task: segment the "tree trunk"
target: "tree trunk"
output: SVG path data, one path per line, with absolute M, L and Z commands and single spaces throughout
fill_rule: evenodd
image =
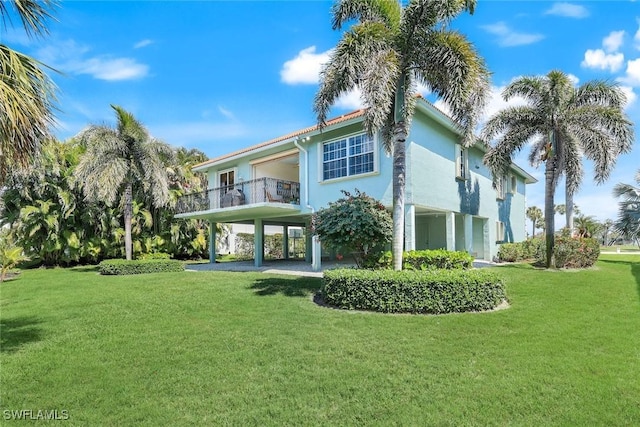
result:
M 554 249 L 555 214 L 554 205 L 555 179 L 555 154 L 553 154 L 545 161 L 545 232 L 546 254 L 546 268 L 555 268 L 555 258 L 553 253 Z
M 133 213 L 132 200 L 132 184 L 128 182 L 125 189 L 124 198 L 124 208 L 125 242 L 125 251 L 127 260 L 132 260 L 132 237 L 131 226 Z
M 398 122 L 394 125 L 393 134 L 393 175 L 392 179 L 393 189 L 393 229 L 392 252 L 393 266 L 394 270 L 402 270 L 402 260 L 404 248 L 404 227 L 405 223 L 404 212 L 404 201 L 406 177 L 406 144 L 407 132 L 405 128 L 405 122 Z
M 565 188 L 565 196 L 566 222 L 566 226 L 569 232 L 569 236 L 572 237 L 574 236 L 574 211 L 573 194 L 569 190 L 567 186 Z

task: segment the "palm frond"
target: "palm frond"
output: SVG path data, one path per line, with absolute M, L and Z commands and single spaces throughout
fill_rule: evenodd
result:
M 402 11 L 399 2 L 392 0 L 340 0 L 333 5 L 332 10 L 332 18 L 333 16 L 332 26 L 334 30 L 340 29 L 348 22 L 353 20 L 361 22 L 379 22 L 385 24 L 388 28 L 397 29 L 399 28 Z
M 50 10 L 57 6 L 57 2 L 49 0 L 13 0 L 9 1 L 4 1 L 0 2 L 0 14 L 5 25 L 7 21 L 11 22 L 11 16 L 13 10 L 18 15 L 23 27 L 29 36 L 39 36 L 48 34 L 47 21 L 53 18 Z M 7 7 L 8 3 L 13 6 L 12 10 Z

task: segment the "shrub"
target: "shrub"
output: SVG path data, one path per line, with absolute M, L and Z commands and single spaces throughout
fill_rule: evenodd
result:
M 184 264 L 178 260 L 158 259 L 136 260 L 131 260 L 114 259 L 102 261 L 98 266 L 101 275 L 122 275 L 139 274 L 163 272 L 175 272 L 184 271 Z
M 408 271 L 338 269 L 325 271 L 321 293 L 326 303 L 339 308 L 369 310 L 391 313 L 427 313 L 436 314 L 488 310 L 497 307 L 506 297 L 504 288 L 499 278 L 493 272 L 486 270 L 454 270 Z
M 380 202 L 356 189 L 354 195 L 341 189 L 344 197 L 334 202 L 329 203 L 328 207 L 320 210 L 312 216 L 312 228 L 315 235 L 316 233 L 322 243 L 339 250 L 353 253 L 358 265 L 362 265 L 373 253 L 378 257 L 384 245 L 392 239 L 392 216 Z
M 162 252 L 150 252 L 152 253 L 147 253 L 141 254 L 136 258 L 140 260 L 157 259 L 170 259 L 170 254 Z
M 554 249 L 556 265 L 559 268 L 584 268 L 591 267 L 598 259 L 600 252 L 600 246 L 597 240 L 592 238 L 584 238 L 556 237 Z M 544 253 L 542 250 L 541 257 L 537 260 L 541 261 L 545 260 Z
M 497 255 L 499 260 L 505 262 L 513 262 L 520 261 L 525 259 L 524 252 L 524 245 L 521 243 L 505 243 L 501 244 Z
M 539 258 L 543 252 L 545 247 L 544 243 L 544 239 L 538 238 L 533 238 L 522 242 L 514 243 L 504 243 L 500 245 L 497 256 L 499 261 L 504 262 L 514 262 Z
M 411 270 L 448 269 L 470 269 L 473 265 L 473 257 L 466 252 L 456 251 L 450 251 L 441 249 L 435 250 L 424 250 L 403 252 L 403 269 Z M 371 268 L 392 268 L 392 255 L 391 251 L 387 251 L 377 260 L 368 262 L 365 266 Z

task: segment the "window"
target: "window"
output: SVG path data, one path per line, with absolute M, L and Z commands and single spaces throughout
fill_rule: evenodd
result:
M 234 188 L 235 180 L 235 170 L 234 169 L 230 170 L 219 172 L 219 188 L 221 189 L 221 193 L 224 194 Z
M 365 134 L 358 135 L 335 141 L 328 142 L 323 145 L 323 180 L 327 180 L 331 179 L 362 174 L 374 171 L 374 143 L 373 139 Z
M 455 145 L 456 155 L 456 178 L 464 180 L 468 179 L 467 155 L 467 150 L 461 145 L 457 144 Z
M 516 194 L 517 190 L 517 179 L 515 175 L 511 175 L 510 178 L 510 187 L 509 189 L 511 194 Z
M 506 180 L 503 176 L 498 178 L 497 177 L 496 184 L 495 182 L 496 188 L 497 198 L 501 200 L 505 199 L 505 192 Z
M 504 222 L 500 221 L 496 221 L 496 241 L 499 242 L 503 242 L 505 239 L 505 226 Z

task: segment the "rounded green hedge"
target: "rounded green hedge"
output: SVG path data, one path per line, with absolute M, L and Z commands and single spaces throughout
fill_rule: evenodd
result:
M 506 299 L 505 289 L 499 277 L 493 272 L 486 270 L 448 270 L 414 271 L 374 270 L 336 269 L 325 271 L 321 293 L 322 298 L 326 304 L 340 308 L 349 309 L 369 310 L 390 313 L 424 313 L 437 314 L 461 312 L 483 311 L 493 309 Z
M 164 272 L 175 272 L 184 271 L 184 264 L 177 260 L 161 259 L 128 260 L 116 259 L 102 261 L 98 266 L 100 274 L 105 275 L 125 275 Z

